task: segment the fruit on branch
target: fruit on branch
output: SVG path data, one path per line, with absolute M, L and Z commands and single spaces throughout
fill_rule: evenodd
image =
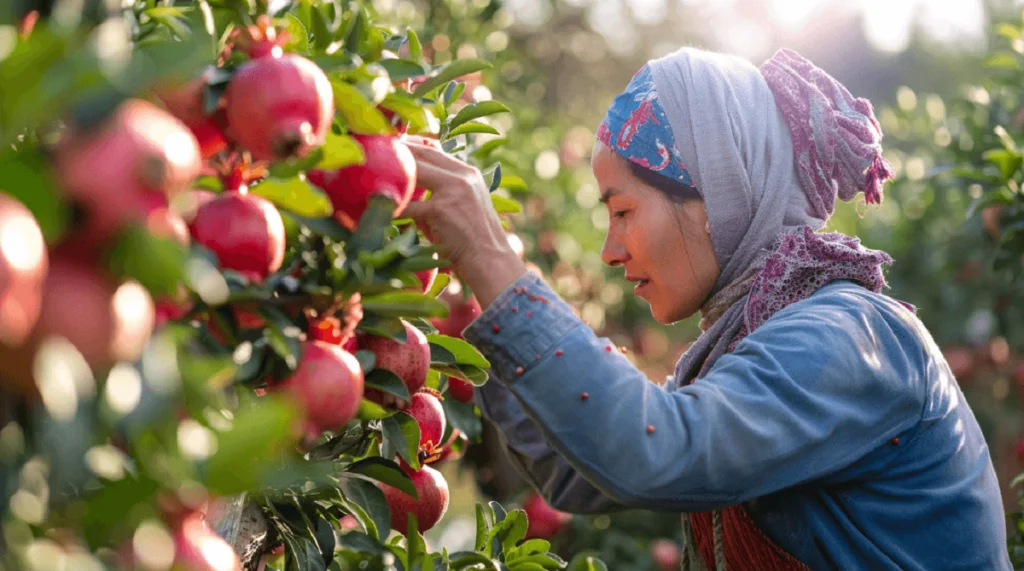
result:
M 22 203 L 0 192 L 0 344 L 15 347 L 23 343 L 36 325 L 42 301 L 42 285 L 45 279 L 48 265 L 48 255 L 42 231 L 32 214 Z
M 457 429 L 453 429 L 448 441 L 442 446 L 432 463 L 438 463 L 450 460 L 456 460 L 461 457 L 468 439 L 460 433 Z M 456 443 L 461 443 L 461 449 L 456 451 L 454 447 Z
M 680 547 L 674 542 L 664 539 L 657 539 L 652 541 L 649 547 L 649 552 L 653 562 L 657 571 L 676 571 L 680 568 L 682 561 L 682 552 Z
M 322 314 L 311 308 L 305 309 L 306 318 L 309 323 L 309 329 L 307 334 L 309 338 L 345 347 L 350 347 L 349 351 L 354 353 L 357 349 L 354 337 L 355 329 L 364 316 L 361 303 L 361 295 L 357 292 L 343 302 L 337 302 L 330 308 Z
M 294 54 L 277 55 L 270 53 L 246 63 L 235 72 L 224 95 L 229 136 L 242 147 L 248 150 L 256 161 L 271 161 L 304 156 L 313 148 L 323 144 L 334 115 L 333 93 L 330 82 L 322 70 L 312 61 Z
M 416 471 L 407 466 L 402 466 L 403 470 L 410 476 L 417 493 L 416 499 L 402 491 L 382 483 L 377 484 L 383 492 L 391 514 L 391 528 L 402 535 L 407 535 L 408 525 L 408 513 L 416 515 L 419 533 L 424 533 L 436 525 L 446 512 L 449 501 L 449 489 L 446 481 L 440 472 L 428 466 Z
M 224 134 L 226 117 L 222 105 L 218 104 L 216 111 L 208 115 L 205 111 L 204 104 L 205 92 L 213 67 L 203 74 L 181 85 L 159 91 L 157 95 L 168 111 L 184 123 L 196 138 L 202 159 L 207 160 L 228 148 L 228 142 Z
M 184 571 L 236 571 L 242 568 L 240 561 L 230 544 L 217 535 L 206 523 L 201 513 L 196 512 L 183 520 L 174 535 L 175 555 L 173 569 Z
M 526 539 L 549 539 L 557 535 L 570 519 L 572 515 L 553 509 L 538 493 L 532 493 L 523 505 L 529 521 Z
M 78 206 L 81 216 L 67 241 L 68 245 L 78 251 L 94 252 L 116 232 L 129 224 L 143 219 L 151 206 L 163 196 L 184 190 L 199 173 L 201 167 L 199 148 L 195 138 L 183 123 L 165 111 L 145 101 L 129 100 L 120 105 L 111 117 L 93 129 L 85 130 L 74 125 L 70 126 L 54 150 L 53 159 L 57 179 L 65 195 Z
M 399 216 L 408 204 L 414 190 L 416 178 L 416 163 L 410 150 L 399 138 L 388 135 L 354 135 L 353 138 L 363 147 L 365 160 L 362 164 L 347 166 L 334 171 L 312 170 L 306 174 L 309 182 L 324 190 L 333 205 L 337 221 L 351 230 L 356 227 L 371 198 L 377 196 L 386 197 L 394 203 L 393 216 Z
M 155 207 L 148 213 L 146 220 L 146 227 L 150 234 L 157 237 L 173 241 L 184 247 L 190 245 L 191 239 L 187 223 L 171 209 L 162 207 Z M 155 300 L 155 322 L 158 327 L 169 321 L 176 321 L 182 319 L 192 308 L 192 304 L 183 285 L 179 285 L 177 295 L 161 297 Z
M 478 317 L 482 314 L 482 309 L 475 296 L 471 295 L 467 297 L 463 295 L 463 290 L 460 282 L 454 280 L 438 298 L 449 307 L 449 315 L 444 318 L 432 318 L 431 323 L 441 334 L 462 339 L 462 332 Z
M 308 428 L 318 434 L 325 430 L 338 430 L 356 416 L 363 396 L 364 388 L 363 372 L 357 359 L 350 353 L 337 346 L 319 341 L 307 341 L 302 344 L 302 354 L 297 369 L 277 388 L 286 392 L 298 401 L 304 412 Z
M 406 321 L 402 320 L 407 340 L 403 343 L 393 339 L 379 336 L 366 336 L 363 342 L 363 347 L 376 355 L 376 367 L 385 369 L 397 375 L 405 385 L 410 395 L 416 394 L 425 384 L 429 370 L 430 362 L 430 347 L 425 335 L 418 329 Z
M 434 454 L 441 445 L 446 426 L 446 420 L 444 411 L 440 398 L 440 393 L 431 389 L 425 388 L 412 395 L 409 406 L 404 410 L 417 422 L 420 432 L 419 450 L 429 455 Z
M 473 401 L 475 388 L 473 384 L 467 381 L 453 377 L 449 377 L 448 386 L 448 394 L 455 400 L 462 403 L 469 403 Z
M 425 294 L 430 291 L 438 274 L 438 268 L 431 268 L 426 270 L 422 270 L 415 273 L 416 277 L 421 282 L 420 292 Z
M 225 192 L 200 206 L 190 227 L 193 239 L 215 253 L 223 268 L 234 270 L 251 280 L 258 282 L 281 267 L 285 250 L 285 228 L 280 214 L 271 202 L 261 197 L 248 193 L 244 190 Z

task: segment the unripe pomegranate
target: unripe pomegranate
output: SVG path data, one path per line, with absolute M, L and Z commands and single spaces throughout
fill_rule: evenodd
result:
M 448 316 L 444 318 L 432 318 L 431 323 L 441 334 L 462 339 L 462 332 L 478 317 L 482 314 L 482 309 L 475 296 L 463 297 L 462 288 L 459 282 L 453 281 L 438 298 L 448 306 L 449 310 Z
M 404 411 L 415 419 L 420 429 L 420 437 L 419 450 L 433 455 L 441 444 L 446 427 L 446 420 L 443 407 L 438 392 L 425 388 L 413 395 L 409 405 Z
M 665 539 L 656 539 L 650 543 L 649 551 L 653 562 L 657 571 L 678 571 L 682 562 L 682 552 L 680 547 L 673 542 Z
M 526 539 L 538 538 L 543 539 L 549 539 L 557 535 L 570 519 L 572 515 L 553 509 L 538 493 L 533 493 L 523 505 L 529 521 Z
M 394 202 L 393 216 L 399 216 L 409 202 L 415 186 L 416 174 L 416 164 L 411 152 L 399 138 L 388 135 L 353 135 L 364 151 L 365 161 L 361 164 L 344 167 L 335 171 L 310 170 L 307 174 L 309 182 L 324 190 L 333 205 L 338 222 L 350 229 L 354 229 L 366 209 L 372 196 L 383 196 Z
M 341 428 L 356 416 L 363 396 L 364 386 L 364 377 L 359 363 L 354 356 L 337 346 L 318 341 L 308 341 L 303 344 L 302 357 L 296 370 L 278 387 L 295 397 L 303 408 L 308 425 L 318 433 L 324 430 L 335 430 Z
M 174 540 L 175 546 L 175 557 L 173 569 L 177 571 L 237 571 L 241 569 L 241 562 L 231 546 L 221 538 L 208 526 L 200 513 L 195 513 L 184 520 L 176 531 Z
M 228 143 L 224 134 L 225 114 L 221 109 L 210 115 L 205 114 L 204 103 L 204 92 L 208 84 L 209 72 L 208 72 L 182 85 L 159 92 L 158 96 L 169 112 L 183 122 L 195 136 L 203 159 L 209 159 L 228 148 Z
M 22 344 L 36 325 L 42 301 L 42 287 L 48 267 L 48 255 L 41 229 L 30 211 L 20 202 L 0 192 L 0 344 L 16 347 Z
M 154 306 L 149 294 L 136 281 L 117 285 L 100 275 L 93 267 L 77 260 L 54 258 L 44 288 L 43 304 L 34 337 L 40 341 L 52 336 L 63 337 L 75 346 L 93 369 L 104 369 L 119 361 L 133 361 L 139 357 L 154 325 Z
M 408 513 L 415 514 L 419 532 L 424 533 L 436 525 L 446 512 L 449 501 L 449 491 L 447 483 L 441 473 L 426 465 L 420 470 L 414 471 L 406 465 L 402 467 L 411 478 L 418 496 L 414 498 L 402 491 L 382 483 L 377 484 L 383 492 L 391 513 L 391 529 L 405 536 L 408 529 Z
M 455 400 L 462 403 L 469 403 L 473 401 L 475 388 L 473 384 L 461 379 L 450 377 L 448 383 L 448 394 Z
M 186 126 L 167 112 L 142 100 L 128 100 L 120 106 L 106 122 L 90 131 L 83 131 L 71 125 L 53 155 L 58 181 L 62 189 L 82 210 L 84 218 L 68 239 L 69 245 L 80 251 L 94 251 L 115 233 L 129 223 L 142 220 L 153 203 L 152 193 L 168 194 L 184 189 L 199 173 L 201 164 L 198 144 Z
M 251 60 L 236 71 L 225 93 L 226 117 L 230 136 L 241 146 L 250 152 L 254 160 L 279 160 L 307 154 L 312 148 L 323 144 L 334 115 L 333 93 L 330 82 L 322 70 L 312 61 L 294 54 L 285 54 L 275 58 L 276 52 L 272 52 L 263 57 Z
M 285 248 L 285 231 L 282 218 L 272 203 L 261 197 L 240 190 L 224 193 L 200 206 L 190 228 L 193 238 L 216 254 L 223 268 L 235 270 L 253 281 L 259 281 L 280 268 L 283 261 Z
M 403 320 L 407 338 L 405 344 L 389 338 L 376 336 L 367 336 L 363 343 L 364 348 L 373 352 L 376 356 L 376 367 L 386 369 L 396 374 L 403 382 L 411 395 L 417 393 L 425 384 L 429 370 L 430 362 L 430 351 L 429 344 L 424 334 L 418 329 L 409 323 Z

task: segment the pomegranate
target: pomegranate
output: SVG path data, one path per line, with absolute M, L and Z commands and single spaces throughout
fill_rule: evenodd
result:
M 206 114 L 204 108 L 204 92 L 207 86 L 211 70 L 183 85 L 162 91 L 157 94 L 167 110 L 185 124 L 195 137 L 199 146 L 201 157 L 206 160 L 227 149 L 228 145 L 224 132 L 225 114 L 221 108 L 211 115 Z
M 343 426 L 356 416 L 363 396 L 364 380 L 360 364 L 353 355 L 337 346 L 318 341 L 303 342 L 303 353 L 297 369 L 278 388 L 292 395 L 303 408 L 309 429 L 313 429 L 318 433 L 324 430 L 335 430 Z
M 428 454 L 434 454 L 441 444 L 446 427 L 446 420 L 439 393 L 431 389 L 424 388 L 412 396 L 410 405 L 404 410 L 415 419 L 420 429 L 420 437 L 419 450 Z
M 30 211 L 20 202 L 0 192 L 0 344 L 19 347 L 28 337 L 38 320 L 42 298 L 42 286 L 45 279 L 48 265 L 48 255 L 41 229 Z
M 449 489 L 446 481 L 440 472 L 425 465 L 421 470 L 415 471 L 404 465 L 403 469 L 410 477 L 415 487 L 418 497 L 414 498 L 402 491 L 382 483 L 377 484 L 383 492 L 391 513 L 391 528 L 404 536 L 408 529 L 408 513 L 415 514 L 419 532 L 424 533 L 438 523 L 445 513 L 449 502 Z
M 432 269 L 423 270 L 416 272 L 416 278 L 421 282 L 420 292 L 425 294 L 430 291 L 438 274 L 438 268 L 430 268 Z
M 145 101 L 129 100 L 119 107 L 107 121 L 93 130 L 81 131 L 72 124 L 55 150 L 54 161 L 58 181 L 66 195 L 79 206 L 84 217 L 68 239 L 68 246 L 80 252 L 93 253 L 116 232 L 128 224 L 142 220 L 154 202 L 154 193 L 169 194 L 185 188 L 199 173 L 201 164 L 198 144 L 186 126 L 168 113 Z
M 653 562 L 657 571 L 678 571 L 682 562 L 682 552 L 680 547 L 673 542 L 665 539 L 657 539 L 652 541 L 649 547 L 649 552 Z
M 469 403 L 473 401 L 475 388 L 473 384 L 462 379 L 450 377 L 448 383 L 448 394 L 455 400 L 462 403 Z
M 316 319 L 311 322 L 308 334 L 308 338 L 333 345 L 341 345 L 342 341 L 342 333 L 340 321 L 334 317 L 327 317 Z
M 334 116 L 333 94 L 329 79 L 313 61 L 294 54 L 277 55 L 277 51 L 271 50 L 264 56 L 251 60 L 236 71 L 224 95 L 228 131 L 233 140 L 250 152 L 254 160 L 280 160 L 295 156 L 304 156 L 313 148 L 323 143 Z
M 974 353 L 970 347 L 960 346 L 953 346 L 943 349 L 943 355 L 953 374 L 956 379 L 961 382 L 967 381 L 973 372 L 975 358 Z
M 409 323 L 403 320 L 407 339 L 404 344 L 390 338 L 375 336 L 368 336 L 364 339 L 363 347 L 376 355 L 376 367 L 388 370 L 396 374 L 403 382 L 412 396 L 425 384 L 429 370 L 430 362 L 430 349 L 425 335 L 418 329 Z
M 529 521 L 526 539 L 538 538 L 543 539 L 549 539 L 557 535 L 570 519 L 572 515 L 553 509 L 538 493 L 532 493 L 523 506 Z
M 193 238 L 216 254 L 223 268 L 236 271 L 253 281 L 259 281 L 280 268 L 283 261 L 285 248 L 285 231 L 282 218 L 272 203 L 261 197 L 249 194 L 243 189 L 224 193 L 201 205 L 190 227 Z
M 410 200 L 415 186 L 416 174 L 416 164 L 411 152 L 399 138 L 388 135 L 353 135 L 364 149 L 365 163 L 344 167 L 335 171 L 310 170 L 307 174 L 309 182 L 324 190 L 335 209 L 335 218 L 343 225 L 350 229 L 354 229 L 363 213 L 368 207 L 371 197 L 382 196 L 394 202 L 393 216 L 399 216 Z
M 346 351 L 351 353 L 355 353 L 359 348 L 357 338 L 354 336 L 349 337 L 349 338 L 342 342 L 341 347 Z
M 431 323 L 441 334 L 462 339 L 462 332 L 478 317 L 482 314 L 482 309 L 475 297 L 471 295 L 467 298 L 463 296 L 462 287 L 458 281 L 453 281 L 438 298 L 448 306 L 450 312 L 446 318 L 432 318 Z
M 238 571 L 241 567 L 241 562 L 231 546 L 214 532 L 207 524 L 201 514 L 197 512 L 184 520 L 178 528 L 175 534 L 175 557 L 173 569 L 185 571 Z
M 465 443 L 469 441 L 456 429 L 453 429 L 451 435 L 446 443 L 442 446 L 433 462 L 438 463 L 450 460 L 458 460 L 462 455 L 462 450 L 455 451 L 454 446 L 456 442 L 462 442 L 464 448 Z
M 982 225 L 985 231 L 993 241 L 999 242 L 1001 238 L 1001 220 L 1006 207 L 999 205 L 985 207 L 981 212 Z

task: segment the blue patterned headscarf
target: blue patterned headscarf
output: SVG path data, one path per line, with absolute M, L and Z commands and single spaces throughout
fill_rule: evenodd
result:
M 685 185 L 695 187 L 684 164 L 664 109 L 658 98 L 654 79 L 649 66 L 645 64 L 634 76 L 623 93 L 617 96 L 599 126 L 597 136 L 600 141 L 618 154 L 634 163 Z

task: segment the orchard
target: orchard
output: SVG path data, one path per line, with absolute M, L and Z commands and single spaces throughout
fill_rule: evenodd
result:
M 127 5 L 16 2 L 0 13 L 16 36 L 0 61 L 0 83 L 19 86 L 0 95 L 0 288 L 0 377 L 5 402 L 0 444 L 4 520 L 0 564 L 4 569 L 289 570 L 604 569 L 604 563 L 586 554 L 567 564 L 547 542 L 567 516 L 507 509 L 495 502 L 477 505 L 474 550 L 451 553 L 432 549 L 421 536 L 444 520 L 453 493 L 438 467 L 460 455 L 467 442 L 480 439 L 481 419 L 472 401 L 474 386 L 487 382 L 489 363 L 460 336 L 481 307 L 447 270 L 443 251 L 431 245 L 402 212 L 411 201 L 429 199 L 429 189 L 417 188 L 415 166 L 405 137 L 425 139 L 477 165 L 499 188 L 502 168 L 476 134 L 497 134 L 483 118 L 510 110 L 498 101 L 463 98 L 467 78 L 491 66 L 484 59 L 464 58 L 434 65 L 413 30 L 384 26 L 358 2 L 304 1 L 274 3 L 204 0 L 186 4 L 145 0 Z M 518 212 L 519 204 L 495 195 L 499 212 Z

